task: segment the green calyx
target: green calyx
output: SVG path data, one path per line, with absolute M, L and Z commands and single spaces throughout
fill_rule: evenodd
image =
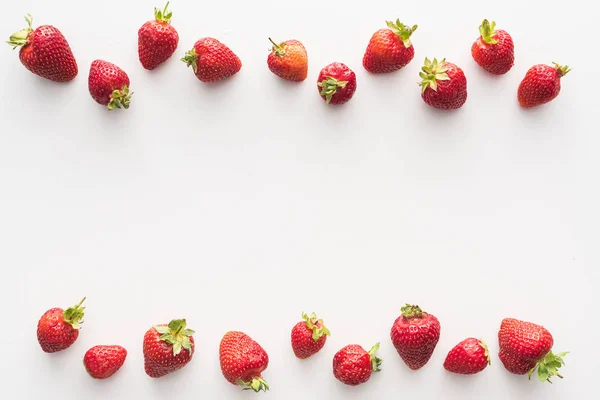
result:
M 496 24 L 493 20 L 491 23 L 485 18 L 479 28 L 479 31 L 482 39 L 485 43 L 492 44 L 497 44 L 498 40 L 494 39 L 494 36 L 498 33 L 495 29 Z
M 482 341 L 480 341 L 479 344 L 484 350 L 484 354 L 487 359 L 487 364 L 490 365 L 491 365 L 491 361 L 489 353 L 489 349 L 487 345 Z
M 270 38 L 268 38 L 269 40 L 273 45 L 272 50 L 275 55 L 280 57 L 284 57 L 285 55 L 285 49 L 286 45 L 285 42 L 282 42 L 278 44 L 275 42 Z
M 7 43 L 13 47 L 13 49 L 23 46 L 28 42 L 29 35 L 32 31 L 32 22 L 33 18 L 31 14 L 26 14 L 28 15 L 24 17 L 29 27 L 12 34 L 7 42 Z
M 557 63 L 553 62 L 553 64 L 556 68 L 557 72 L 559 75 L 559 77 L 562 77 L 572 70 L 566 65 L 562 66 Z
M 241 380 L 235 381 L 238 385 L 243 387 L 243 390 L 252 390 L 257 393 L 261 391 L 265 392 L 269 390 L 269 387 L 267 383 L 263 378 L 259 376 L 260 377 L 255 377 L 249 382 L 245 382 Z
M 372 370 L 373 372 L 377 372 L 381 371 L 381 365 L 383 361 L 383 360 L 375 355 L 375 354 L 378 350 L 380 346 L 379 342 L 372 347 L 368 353 L 370 357 Z
M 185 319 L 180 319 L 178 320 L 173 320 L 166 326 L 155 326 L 154 329 L 161 334 L 159 339 L 173 346 L 173 355 L 176 356 L 184 349 L 188 350 L 191 356 L 193 352 L 193 344 L 189 338 L 196 332 L 186 328 L 187 323 Z
M 326 103 L 329 104 L 334 94 L 337 92 L 338 88 L 343 88 L 347 85 L 348 81 L 340 81 L 332 77 L 328 77 L 316 85 L 322 88 L 320 95 L 325 96 L 326 98 Z
M 542 360 L 538 361 L 534 367 L 529 371 L 528 376 L 530 380 L 537 368 L 537 373 L 538 377 L 541 382 L 547 382 L 552 383 L 551 378 L 556 376 L 562 379 L 563 377 L 558 371 L 560 367 L 564 365 L 563 357 L 564 357 L 569 353 L 565 352 L 556 354 L 554 354 L 551 350 Z
M 114 90 L 111 95 L 111 99 L 108 105 L 108 110 L 112 110 L 116 108 L 121 108 L 128 109 L 130 105 L 130 99 L 134 92 L 129 92 L 129 89 L 127 85 L 124 85 L 122 90 Z
M 315 313 L 311 313 L 310 318 L 306 313 L 302 313 L 302 317 L 306 323 L 307 327 L 313 331 L 312 337 L 315 342 L 319 340 L 322 336 L 327 335 L 325 336 L 330 336 L 331 334 L 328 328 L 326 328 L 324 324 L 322 319 L 318 319 Z
M 448 69 L 445 65 L 445 58 L 438 62 L 435 57 L 432 61 L 426 58 L 422 70 L 419 74 L 422 80 L 419 84 L 422 88 L 422 92 L 424 93 L 428 87 L 435 91 L 437 91 L 438 86 L 437 81 L 442 80 L 450 80 L 449 76 L 445 73 Z
M 417 305 L 412 305 L 407 303 L 406 305 L 401 308 L 401 313 L 403 317 L 408 319 L 413 318 L 422 318 L 423 314 L 427 314 Z
M 410 38 L 412 34 L 418 27 L 418 25 L 413 25 L 412 27 L 402 24 L 398 18 L 396 22 L 386 21 L 387 26 L 398 36 L 403 43 L 406 48 L 410 47 L 411 43 Z
M 198 57 L 196 52 L 194 48 L 193 47 L 190 51 L 186 52 L 184 57 L 180 60 L 183 62 L 189 67 L 191 66 L 196 74 L 197 70 L 197 63 Z
M 169 2 L 167 2 L 163 10 L 158 10 L 160 9 L 154 8 L 155 21 L 156 20 L 157 22 L 161 22 L 165 23 L 170 24 L 172 16 L 172 12 L 168 10 Z
M 82 303 L 86 300 L 85 296 L 78 304 L 63 311 L 63 320 L 77 330 L 81 328 L 80 324 L 83 322 L 84 313 L 85 307 L 82 307 Z

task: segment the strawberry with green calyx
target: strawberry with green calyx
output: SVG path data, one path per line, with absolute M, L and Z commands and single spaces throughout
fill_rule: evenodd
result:
M 535 65 L 528 70 L 518 88 L 518 101 L 523 108 L 529 108 L 541 105 L 549 102 L 553 100 L 559 95 L 561 88 L 561 78 L 572 70 L 567 66 L 562 66 L 554 62 L 552 66 L 541 64 Z
M 241 387 L 245 390 L 252 390 L 256 392 L 269 390 L 269 386 L 262 376 L 263 371 L 267 369 L 269 362 L 269 357 L 265 350 L 258 343 L 245 333 L 238 331 L 229 331 L 222 338 L 219 348 L 219 359 L 223 377 L 230 383 Z
M 289 40 L 279 43 L 274 42 L 270 37 L 269 40 L 273 45 L 272 49 L 268 56 L 267 60 L 268 68 L 276 75 L 283 79 L 296 82 L 300 82 L 306 80 L 308 69 L 308 58 L 306 49 L 300 41 L 296 40 Z
M 456 345 L 448 354 L 444 363 L 444 367 L 447 371 L 459 374 L 468 375 L 476 374 L 484 370 L 487 366 L 491 364 L 488 347 L 483 341 L 475 338 L 469 338 Z
M 155 19 L 144 23 L 138 31 L 138 53 L 139 59 L 143 67 L 149 70 L 153 70 L 170 58 L 177 49 L 179 41 L 179 36 L 177 31 L 171 24 L 172 11 L 168 11 L 169 1 L 163 10 L 155 8 L 154 13 Z
M 310 317 L 304 313 L 302 315 L 303 321 L 298 322 L 293 328 L 291 334 L 291 342 L 294 353 L 299 359 L 305 359 L 319 352 L 324 346 L 328 336 L 330 336 L 330 331 L 325 326 L 322 319 L 318 319 L 315 313 L 311 313 Z
M 355 386 L 365 383 L 369 380 L 373 372 L 377 372 L 381 371 L 381 365 L 383 360 L 379 358 L 375 355 L 381 345 L 377 342 L 368 353 L 362 346 L 356 344 L 345 346 L 334 355 L 333 364 L 333 373 L 335 378 L 346 385 Z
M 91 63 L 88 80 L 88 87 L 90 95 L 97 103 L 107 106 L 110 111 L 116 108 L 129 109 L 132 92 L 130 92 L 130 81 L 128 75 L 121 68 L 114 64 L 103 60 L 96 60 Z
M 320 94 L 327 104 L 343 104 L 349 101 L 354 95 L 357 86 L 355 73 L 345 64 L 338 62 L 333 62 L 325 67 L 321 70 L 318 78 L 317 85 Z
M 412 26 L 404 25 L 398 18 L 396 22 L 386 21 L 388 29 L 381 29 L 374 33 L 365 52 L 363 59 L 363 65 L 366 70 L 372 73 L 389 73 L 400 69 L 408 64 L 414 58 L 414 49 L 409 38 L 417 28 L 417 25 Z
M 422 81 L 418 83 L 422 87 L 421 95 L 425 103 L 435 108 L 447 110 L 457 109 L 463 106 L 467 99 L 467 81 L 463 71 L 458 66 L 443 59 L 439 62 L 434 57 L 433 61 L 426 58 L 420 74 Z
M 53 308 L 45 312 L 38 322 L 37 333 L 38 341 L 43 351 L 47 353 L 52 353 L 64 350 L 71 346 L 77 340 L 83 319 L 85 307 L 81 306 L 85 300 L 85 296 L 78 304 L 65 310 L 58 308 Z
M 194 331 L 187 328 L 187 324 L 185 319 L 172 320 L 168 325 L 157 325 L 149 329 L 144 336 L 143 345 L 144 363 L 146 374 L 153 378 L 161 377 L 182 368 L 191 361 L 194 351 L 194 341 L 193 337 Z
M 480 36 L 473 44 L 471 50 L 473 58 L 481 67 L 490 73 L 497 75 L 501 75 L 506 73 L 511 69 L 514 64 L 514 44 L 510 35 L 505 30 L 495 30 L 496 24 L 485 19 L 479 28 Z

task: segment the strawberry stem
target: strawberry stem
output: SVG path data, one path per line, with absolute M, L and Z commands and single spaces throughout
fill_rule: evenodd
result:
M 328 328 L 326 328 L 324 324 L 322 319 L 318 319 L 315 313 L 312 313 L 310 317 L 307 314 L 303 313 L 302 318 L 306 321 L 307 327 L 313 331 L 312 337 L 315 342 L 319 340 L 323 335 L 330 336 L 330 332 Z
M 410 38 L 412 34 L 418 27 L 418 25 L 413 25 L 412 27 L 405 25 L 397 18 L 396 22 L 386 21 L 387 26 L 398 36 L 403 43 L 406 48 L 410 47 L 411 43 Z
M 550 379 L 551 377 L 556 376 L 561 379 L 564 377 L 557 370 L 565 364 L 563 359 L 568 353 L 566 352 L 555 354 L 551 351 L 546 354 L 543 359 L 539 360 L 533 368 L 529 371 L 528 376 L 530 380 L 537 368 L 537 373 L 538 377 L 541 382 L 546 382 L 553 383 Z
M 487 345 L 481 340 L 480 339 L 479 344 L 484 350 L 484 354 L 487 359 L 487 364 L 490 365 L 491 365 L 491 361 L 489 353 L 489 349 Z
M 448 69 L 445 65 L 445 58 L 438 62 L 435 57 L 432 61 L 426 58 L 422 70 L 419 75 L 423 79 L 419 84 L 422 88 L 423 94 L 427 88 L 431 88 L 432 90 L 437 91 L 438 84 L 437 83 L 438 80 L 450 80 L 450 79 L 446 72 Z
M 374 355 L 379 350 L 380 344 L 379 342 L 372 347 L 368 353 L 370 357 L 372 370 L 373 372 L 377 372 L 381 371 L 381 365 L 383 361 L 382 359 Z
M 81 328 L 80 324 L 83 322 L 84 313 L 85 307 L 82 307 L 83 302 L 87 299 L 84 297 L 80 302 L 73 307 L 68 308 L 63 311 L 63 320 L 77 330 Z
M 553 62 L 553 63 L 556 68 L 557 72 L 559 75 L 559 77 L 562 77 L 572 70 L 566 65 L 562 66 L 555 62 Z
M 273 48 L 272 49 L 275 55 L 281 57 L 283 57 L 285 54 L 285 42 L 283 42 L 279 44 L 275 43 L 271 38 L 268 38 L 271 43 L 273 44 Z
M 29 36 L 32 30 L 32 22 L 33 18 L 31 14 L 26 14 L 25 19 L 28 24 L 28 28 L 23 29 L 17 32 L 10 36 L 9 40 L 7 42 L 9 45 L 13 46 L 13 50 L 19 47 L 23 46 L 27 44 L 29 40 Z
M 491 44 L 496 44 L 499 42 L 493 37 L 498 33 L 495 29 L 496 24 L 493 20 L 491 23 L 485 18 L 479 28 L 479 31 L 484 42 Z
M 401 312 L 403 317 L 408 319 L 413 318 L 422 318 L 423 314 L 427 314 L 417 305 L 412 305 L 407 303 L 406 305 L 401 308 Z
M 329 104 L 333 96 L 337 91 L 338 88 L 344 88 L 349 81 L 340 81 L 332 77 L 325 77 L 327 78 L 317 84 L 317 85 L 322 88 L 320 95 L 325 96 L 326 98 L 326 103 Z
M 167 2 L 163 10 L 158 10 L 160 9 L 154 8 L 155 21 L 156 20 L 157 22 L 161 22 L 165 23 L 170 24 L 172 15 L 172 12 L 168 11 L 169 2 Z
M 186 52 L 184 57 L 180 60 L 183 62 L 189 67 L 191 66 L 193 69 L 195 74 L 196 72 L 197 74 L 197 63 L 198 57 L 196 52 L 194 48 L 193 47 L 190 51 Z
M 265 391 L 265 392 L 269 390 L 269 387 L 267 383 L 262 377 L 258 376 L 259 377 L 255 377 L 249 382 L 245 382 L 241 380 L 235 381 L 238 385 L 243 387 L 243 390 L 252 390 L 255 392 Z
M 133 92 L 129 93 L 129 87 L 125 84 L 121 90 L 114 90 L 111 95 L 111 99 L 108 105 L 108 110 L 112 110 L 116 108 L 121 108 L 128 109 L 130 105 L 130 100 Z
M 173 320 L 166 326 L 162 325 L 154 326 L 154 329 L 161 334 L 159 339 L 173 346 L 173 355 L 176 356 L 184 349 L 188 350 L 191 355 L 193 351 L 193 344 L 189 338 L 196 332 L 186 328 L 187 324 L 186 319 L 179 319 L 177 320 Z

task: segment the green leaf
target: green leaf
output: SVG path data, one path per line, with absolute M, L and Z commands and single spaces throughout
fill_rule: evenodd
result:
M 170 330 L 168 326 L 154 326 L 155 330 L 159 333 L 164 334 L 170 334 Z
M 538 376 L 540 380 L 541 381 L 547 381 L 549 376 L 548 370 L 547 369 L 545 365 L 540 365 L 540 367 L 538 369 Z
M 173 345 L 173 354 L 176 356 L 181 352 L 182 348 L 182 344 L 179 342 L 175 342 Z
M 191 329 L 184 329 L 182 332 L 183 335 L 186 336 L 191 336 L 195 334 L 195 331 Z

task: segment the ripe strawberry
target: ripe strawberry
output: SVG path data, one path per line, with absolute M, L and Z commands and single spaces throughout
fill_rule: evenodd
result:
M 420 307 L 415 305 L 406 304 L 401 310 L 402 315 L 397 318 L 392 326 L 390 335 L 394 346 L 401 357 L 410 369 L 417 370 L 424 366 L 430 359 L 439 340 L 441 327 L 437 318 L 431 314 L 422 311 Z
M 276 75 L 286 80 L 299 82 L 303 81 L 307 78 L 308 66 L 308 59 L 306 50 L 302 43 L 296 40 L 288 40 L 277 44 L 270 37 L 269 39 L 273 45 L 271 53 L 268 56 L 267 63 L 270 70 Z
M 310 317 L 303 312 L 302 317 L 304 320 L 297 323 L 293 328 L 291 332 L 291 342 L 293 350 L 296 356 L 301 359 L 305 359 L 315 354 L 321 350 L 325 344 L 327 338 L 330 334 L 330 332 L 325 326 L 322 319 L 317 319 L 316 313 L 312 313 Z
M 64 350 L 71 346 L 77 340 L 79 333 L 80 325 L 83 321 L 85 307 L 81 307 L 86 298 L 84 298 L 75 306 L 64 310 L 60 308 L 53 308 L 45 312 L 38 322 L 37 333 L 38 341 L 43 351 L 47 353 L 52 353 Z
M 460 108 L 466 102 L 467 96 L 467 83 L 466 78 L 463 72 L 459 67 L 452 63 L 447 62 L 443 58 L 439 63 L 435 57 L 432 63 L 427 57 L 420 73 L 422 80 L 419 84 L 422 88 L 421 95 L 426 104 L 439 109 L 443 109 L 447 110 Z
M 522 107 L 527 108 L 538 106 L 549 102 L 556 98 L 559 94 L 561 89 L 561 78 L 571 70 L 568 66 L 561 66 L 554 62 L 554 67 L 542 64 L 535 65 L 528 70 L 524 78 L 518 88 L 518 101 Z
M 487 366 L 491 364 L 487 345 L 481 340 L 473 338 L 469 338 L 456 345 L 448 354 L 444 363 L 444 368 L 449 371 L 454 373 L 468 375 L 479 373 L 484 370 Z
M 124 363 L 127 355 L 126 349 L 117 345 L 112 345 L 110 346 L 94 346 L 87 351 L 84 357 L 83 363 L 87 371 L 92 378 L 99 379 L 106 379 L 110 377 L 119 370 Z
M 321 70 L 319 75 L 317 84 L 321 97 L 326 100 L 326 104 L 343 104 L 349 101 L 353 96 L 356 90 L 356 75 L 349 67 L 342 63 L 335 62 L 328 65 Z
M 109 110 L 120 108 L 128 109 L 130 104 L 130 99 L 134 92 L 129 92 L 130 81 L 128 76 L 122 69 L 115 65 L 106 61 L 100 60 L 96 60 L 92 62 L 89 74 L 88 83 L 89 92 L 94 100 L 100 104 L 108 106 Z
M 202 38 L 195 43 L 193 48 L 185 54 L 181 61 L 192 67 L 195 74 L 198 79 L 204 82 L 215 82 L 230 77 L 240 71 L 242 64 L 238 56 L 228 47 L 216 39 L 212 38 Z
M 398 18 L 395 23 L 390 21 L 386 21 L 387 25 L 390 29 L 381 29 L 374 33 L 369 43 L 363 58 L 363 65 L 366 70 L 372 73 L 389 73 L 400 69 L 408 64 L 414 58 L 414 49 L 409 38 L 417 28 L 417 24 L 411 27 L 402 24 Z
M 230 331 L 225 334 L 221 341 L 219 351 L 220 366 L 225 379 L 232 384 L 241 386 L 246 390 L 253 390 L 256 392 L 270 390 L 267 382 L 262 378 L 261 373 L 268 367 L 269 359 L 268 355 L 264 349 L 254 340 L 244 333 L 237 331 Z
M 472 56 L 475 61 L 488 72 L 497 75 L 501 75 L 506 73 L 511 69 L 514 64 L 514 44 L 510 35 L 504 30 L 495 30 L 496 24 L 485 19 L 479 28 L 480 36 L 473 44 L 471 50 Z
M 366 382 L 370 379 L 372 372 L 379 372 L 381 364 L 383 360 L 375 356 L 375 354 L 379 348 L 380 344 L 378 343 L 373 346 L 369 352 L 359 345 L 349 345 L 344 347 L 335 354 L 333 360 L 333 374 L 338 380 L 347 385 L 355 386 Z
M 564 365 L 563 357 L 568 353 L 553 354 L 552 349 L 554 341 L 552 336 L 548 330 L 539 325 L 510 318 L 503 320 L 498 334 L 500 350 L 499 356 L 505 367 L 509 372 L 522 375 L 528 373 L 530 380 L 533 373 L 537 370 L 540 381 L 546 381 L 551 382 L 550 378 L 555 376 L 562 377 L 557 370 Z
M 176 50 L 178 45 L 179 39 L 178 33 L 174 27 L 170 24 L 172 12 L 168 11 L 169 2 L 167 2 L 164 10 L 154 9 L 155 20 L 148 21 L 142 25 L 138 32 L 138 53 L 140 62 L 145 69 L 152 70 L 157 67 L 171 57 Z
M 61 32 L 56 28 L 50 25 L 43 25 L 32 30 L 32 16 L 29 14 L 24 18 L 28 24 L 28 28 L 22 30 L 12 35 L 7 43 L 15 48 L 20 47 L 19 57 L 23 65 L 31 72 L 41 77 L 57 82 L 65 82 L 73 80 L 78 72 L 78 68 L 75 58 L 67 41 Z
M 173 320 L 167 325 L 157 325 L 149 329 L 144 336 L 143 343 L 144 365 L 146 374 L 153 378 L 158 378 L 180 369 L 189 363 L 192 359 L 194 348 L 193 330 L 185 328 L 187 324 L 185 319 Z

